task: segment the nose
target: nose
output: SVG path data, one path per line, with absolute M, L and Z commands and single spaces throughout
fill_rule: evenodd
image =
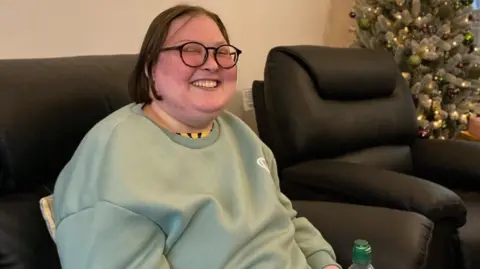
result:
M 218 70 L 219 68 L 219 67 L 215 59 L 215 55 L 213 51 L 208 50 L 207 53 L 207 57 L 205 62 L 202 66 L 202 70 L 203 69 L 207 71 L 214 72 Z

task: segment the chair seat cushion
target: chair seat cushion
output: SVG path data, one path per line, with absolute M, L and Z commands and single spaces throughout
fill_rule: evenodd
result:
M 55 245 L 48 231 L 41 213 L 39 203 L 40 199 L 49 193 L 40 191 L 27 193 L 10 195 L 4 197 L 0 197 L 0 268 L 17 269 L 31 269 L 46 268 L 53 269 L 60 268 L 60 265 Z
M 365 239 L 372 245 L 373 265 L 377 268 L 400 269 L 410 268 L 412 269 L 427 268 L 429 243 L 431 242 L 434 225 L 430 220 L 420 214 L 384 208 L 348 204 L 310 201 L 292 201 L 295 209 L 298 213 L 298 217 L 306 217 L 322 234 L 335 250 L 337 261 L 346 269 L 352 262 L 352 250 L 354 239 Z

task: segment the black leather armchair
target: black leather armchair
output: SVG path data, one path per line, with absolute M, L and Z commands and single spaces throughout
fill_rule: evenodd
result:
M 0 60 L 0 269 L 53 269 L 60 268 L 55 246 L 49 235 L 39 207 L 39 199 L 50 194 L 58 173 L 68 161 L 82 138 L 92 126 L 110 113 L 129 102 L 126 88 L 128 75 L 134 64 L 135 55 L 119 55 L 115 56 L 87 56 L 50 59 Z M 299 215 L 309 218 L 332 245 L 337 253 L 339 261 L 346 269 L 351 262 L 351 249 L 353 241 L 358 238 L 368 239 L 373 246 L 374 263 L 377 269 L 422 269 L 426 263 L 428 243 L 432 237 L 433 222 L 420 214 L 373 207 L 324 202 L 293 201 Z
M 480 181 L 480 145 L 472 142 L 458 141 L 422 140 L 418 138 L 414 104 L 410 91 L 390 54 L 366 49 L 334 48 L 315 46 L 284 46 L 273 48 L 268 54 L 263 81 L 254 81 L 253 86 L 253 98 L 260 137 L 273 151 L 279 162 L 279 172 L 283 190 L 291 199 L 332 201 L 390 208 L 422 214 L 436 224 L 429 247 L 429 268 L 462 268 L 470 263 L 480 253 L 478 237 L 480 233 L 478 194 L 467 200 L 465 194 L 480 191 Z M 460 243 L 458 228 L 462 235 Z M 467 247 L 463 252 L 460 245 Z M 465 226 L 468 211 L 468 222 Z
M 22 59 L 0 60 L 0 269 L 34 269 L 47 268 L 52 269 L 61 268 L 54 243 L 49 234 L 41 214 L 39 202 L 41 198 L 51 194 L 57 175 L 70 158 L 85 134 L 94 124 L 113 111 L 128 102 L 128 96 L 126 88 L 128 75 L 133 67 L 135 56 L 102 56 L 47 59 Z

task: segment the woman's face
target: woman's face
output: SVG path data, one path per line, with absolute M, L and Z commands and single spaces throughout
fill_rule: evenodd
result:
M 154 99 L 155 103 L 171 116 L 185 124 L 192 126 L 198 126 L 209 124 L 227 104 L 235 92 L 237 77 L 237 68 L 224 69 L 218 65 L 214 58 L 213 50 L 209 50 L 208 60 L 200 67 L 189 67 L 183 62 L 178 50 L 160 52 L 157 64 L 153 68 L 152 72 L 156 92 L 162 97 L 161 101 Z M 178 46 L 192 41 L 200 43 L 207 47 L 217 47 L 227 43 L 216 23 L 210 18 L 204 15 L 192 16 L 187 16 L 179 18 L 172 23 L 163 48 Z

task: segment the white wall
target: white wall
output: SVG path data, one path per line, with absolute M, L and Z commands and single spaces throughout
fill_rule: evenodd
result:
M 326 23 L 331 0 L 192 0 L 188 1 L 166 0 L 32 0 L 0 0 L 0 58 L 30 58 L 96 54 L 137 53 L 146 30 L 151 21 L 158 13 L 174 4 L 181 3 L 191 3 L 201 5 L 219 14 L 225 22 L 233 43 L 244 51 L 239 61 L 239 89 L 250 88 L 253 80 L 262 78 L 265 58 L 268 51 L 272 46 L 294 44 L 323 44 Z
M 332 33 L 326 31 L 331 3 L 334 7 L 337 1 L 329 0 L 191 0 L 187 1 L 167 0 L 0 0 L 0 59 L 13 58 L 36 58 L 84 55 L 138 53 L 145 33 L 152 19 L 163 10 L 175 4 L 186 3 L 201 5 L 219 14 L 226 25 L 233 44 L 243 50 L 239 63 L 238 91 L 228 109 L 239 116 L 256 131 L 255 115 L 252 110 L 244 111 L 242 96 L 242 90 L 251 88 L 252 80 L 263 78 L 263 71 L 266 55 L 272 47 L 280 45 L 303 44 L 325 44 L 325 37 L 332 39 Z M 330 20 L 335 20 L 336 15 L 347 16 L 347 14 L 331 15 Z

